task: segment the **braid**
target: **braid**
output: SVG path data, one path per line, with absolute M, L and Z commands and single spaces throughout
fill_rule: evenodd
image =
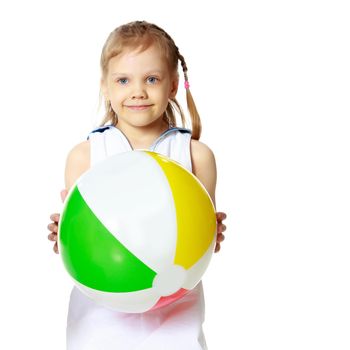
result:
M 188 109 L 191 117 L 192 127 L 192 138 L 198 140 L 199 140 L 201 133 L 201 128 L 202 130 L 200 117 L 198 112 L 193 98 L 191 93 L 189 89 L 189 85 L 187 72 L 188 70 L 187 65 L 184 58 L 180 53 L 178 47 L 175 45 L 176 50 L 178 59 L 180 60 L 184 76 L 185 85 L 186 93 L 186 97 Z
M 178 59 L 180 60 L 184 75 L 185 81 L 186 83 L 188 80 L 187 72 L 188 70 L 187 65 L 183 56 L 179 53 L 178 49 L 177 48 Z

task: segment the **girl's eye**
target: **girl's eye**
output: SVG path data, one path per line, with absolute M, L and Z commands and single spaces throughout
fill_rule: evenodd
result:
M 149 82 L 152 84 L 154 84 L 158 81 L 160 80 L 156 77 L 148 77 L 147 80 Z
M 118 82 L 122 85 L 125 85 L 127 83 L 128 79 L 126 78 L 121 78 L 116 81 Z

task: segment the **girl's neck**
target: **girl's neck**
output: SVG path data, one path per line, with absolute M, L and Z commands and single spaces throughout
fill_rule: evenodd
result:
M 169 125 L 163 120 L 161 120 L 150 125 L 139 127 L 132 126 L 128 124 L 120 122 L 115 126 L 122 131 L 129 141 L 133 149 L 148 149 L 161 134 L 168 129 L 169 129 Z

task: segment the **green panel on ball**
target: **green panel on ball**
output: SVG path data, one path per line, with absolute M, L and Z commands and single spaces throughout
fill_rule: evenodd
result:
M 109 292 L 131 292 L 151 288 L 156 273 L 142 262 L 134 255 L 122 244 L 108 230 L 94 214 L 84 200 L 77 187 L 75 187 L 68 199 L 69 199 L 61 217 L 59 230 L 60 250 L 65 267 L 71 276 L 80 283 L 86 286 L 97 290 Z

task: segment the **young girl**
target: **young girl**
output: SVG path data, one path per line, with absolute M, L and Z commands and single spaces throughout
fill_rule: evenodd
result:
M 75 146 L 68 154 L 65 173 L 66 190 L 61 193 L 63 201 L 68 190 L 80 176 L 92 166 L 110 155 L 135 149 L 148 149 L 165 155 L 177 161 L 196 175 L 206 188 L 215 205 L 216 168 L 214 154 L 207 146 L 199 141 L 201 130 L 201 122 L 189 89 L 186 61 L 172 39 L 164 30 L 153 24 L 141 20 L 117 27 L 109 36 L 103 48 L 101 58 L 101 91 L 105 100 L 106 113 L 101 126 L 90 133 L 87 140 Z M 202 326 L 204 319 L 204 303 L 202 286 L 200 282 L 191 292 L 168 306 L 141 314 L 128 314 L 112 311 L 97 305 L 77 289 L 73 288 L 69 308 L 67 330 L 67 350 L 149 349 L 186 350 L 206 349 Z M 185 80 L 185 87 L 188 107 L 191 118 L 192 130 L 176 127 L 175 111 L 179 112 L 184 126 L 185 119 L 183 112 L 175 98 L 178 88 L 178 62 L 180 60 Z M 54 248 L 57 253 L 57 228 L 60 214 L 53 214 L 48 227 L 50 231 L 49 239 L 56 242 Z M 216 251 L 220 250 L 220 243 L 224 238 L 222 232 L 226 229 L 222 222 L 227 216 L 223 213 L 217 213 L 218 230 Z

